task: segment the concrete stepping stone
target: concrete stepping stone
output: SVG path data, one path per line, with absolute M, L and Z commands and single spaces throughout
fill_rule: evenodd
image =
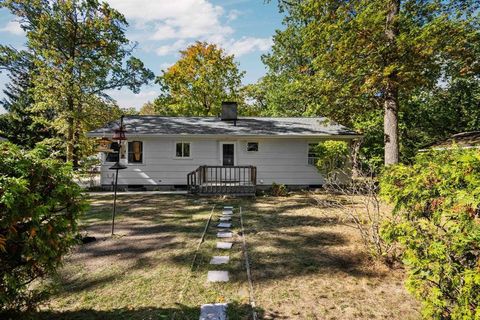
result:
M 231 238 L 233 236 L 232 232 L 217 232 L 217 238 Z
M 229 210 L 223 210 L 222 214 L 225 215 L 233 215 L 233 211 Z
M 233 243 L 229 242 L 217 242 L 216 244 L 216 248 L 219 249 L 227 249 L 227 250 L 232 248 Z
M 218 303 L 216 304 L 205 304 L 201 306 L 201 312 L 199 320 L 227 320 L 227 310 L 228 304 L 224 303 Z
M 229 261 L 229 256 L 213 256 L 211 260 L 210 259 L 210 264 L 214 265 L 227 264 Z
M 228 209 L 233 210 L 233 206 L 224 206 L 224 209 Z
M 207 277 L 207 281 L 210 282 L 228 282 L 229 280 L 229 275 L 228 271 L 208 271 Z
M 232 224 L 230 223 L 224 222 L 222 222 L 218 224 L 217 227 L 220 228 L 231 228 Z
M 223 216 L 219 218 L 219 221 L 225 222 L 226 221 L 231 221 L 231 216 Z

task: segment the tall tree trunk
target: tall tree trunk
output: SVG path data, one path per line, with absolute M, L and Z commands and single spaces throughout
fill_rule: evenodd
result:
M 398 124 L 398 89 L 394 86 L 391 88 L 387 89 L 385 102 L 384 103 L 384 145 L 385 165 L 395 164 L 399 162 L 399 147 Z
M 69 117 L 67 121 L 67 133 L 66 142 L 67 146 L 66 155 L 66 161 L 68 162 L 73 160 L 74 150 L 74 130 L 75 130 L 73 117 Z
M 388 75 L 386 80 L 387 84 L 385 89 L 384 116 L 384 139 L 385 145 L 384 149 L 385 155 L 385 165 L 395 164 L 399 162 L 399 148 L 398 125 L 398 111 L 399 107 L 398 98 L 397 73 L 395 70 Z M 398 21 L 398 17 L 400 10 L 400 6 L 401 0 L 389 0 L 386 21 L 385 33 L 389 47 L 389 56 L 387 61 L 391 64 L 397 62 L 398 52 L 397 54 L 396 42 L 399 32 Z
M 79 156 L 80 150 L 79 151 L 80 136 L 80 132 L 79 123 L 78 125 L 79 120 L 78 119 L 74 127 L 75 128 L 74 132 L 73 141 L 74 148 L 73 146 L 73 158 L 72 160 L 74 169 L 78 169 L 79 165 L 80 155 Z

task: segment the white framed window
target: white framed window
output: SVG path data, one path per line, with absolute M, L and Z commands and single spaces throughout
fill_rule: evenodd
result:
M 178 158 L 191 158 L 191 143 L 189 142 L 180 141 L 175 143 L 175 157 Z
M 142 164 L 144 156 L 143 143 L 142 141 L 129 141 L 128 143 L 127 152 L 128 150 L 128 155 L 127 159 L 129 164 Z
M 318 143 L 309 143 L 308 146 L 308 164 L 314 166 L 315 166 L 318 161 L 320 158 L 318 152 Z
M 259 148 L 259 143 L 257 142 L 247 142 L 246 149 L 247 152 L 258 152 Z

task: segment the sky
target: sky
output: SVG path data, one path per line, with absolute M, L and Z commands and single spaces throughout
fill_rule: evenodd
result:
M 157 75 L 174 63 L 179 57 L 178 51 L 197 41 L 205 41 L 218 44 L 229 54 L 234 54 L 241 70 L 246 72 L 243 82 L 245 84 L 256 82 L 266 72 L 261 60 L 261 55 L 269 51 L 272 43 L 272 37 L 276 29 L 281 29 L 282 17 L 278 10 L 276 1 L 265 2 L 264 0 L 107 0 L 109 4 L 125 15 L 129 23 L 126 33 L 129 39 L 138 43 L 133 55 L 139 58 Z M 25 48 L 25 35 L 14 17 L 5 9 L 0 9 L 0 45 L 10 45 L 18 49 Z M 134 94 L 125 88 L 108 92 L 117 102 L 122 107 L 132 107 L 139 109 L 145 102 L 150 101 L 159 95 L 159 88 L 155 83 L 143 87 L 139 94 Z M 8 80 L 6 73 L 0 73 L 0 99 L 4 96 L 3 89 Z M 5 111 L 0 106 L 0 113 Z

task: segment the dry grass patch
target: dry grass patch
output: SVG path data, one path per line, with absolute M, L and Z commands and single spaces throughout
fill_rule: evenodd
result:
M 283 198 L 267 198 L 261 199 L 247 207 L 248 234 L 257 302 L 264 311 L 265 319 L 419 319 L 418 305 L 407 293 L 403 287 L 404 275 L 402 270 L 392 270 L 370 261 L 356 229 L 339 222 L 343 217 L 332 208 L 318 206 L 316 201 L 303 193 Z
M 230 270 L 231 280 L 228 284 L 206 284 L 206 271 L 220 268 L 208 265 L 211 256 L 225 253 L 215 248 L 215 219 L 199 252 L 193 273 L 189 267 L 213 204 L 219 207 L 229 204 L 243 207 L 245 225 L 259 315 L 266 319 L 414 319 L 419 317 L 418 306 L 403 288 L 403 271 L 389 270 L 369 260 L 355 230 L 340 223 L 337 214 L 328 208 L 318 207 L 315 201 L 303 194 L 282 198 L 262 197 L 255 199 L 235 199 L 199 198 L 188 196 L 140 195 L 120 195 L 115 238 L 110 237 L 111 196 L 92 196 L 92 208 L 82 221 L 85 233 L 98 239 L 94 243 L 78 246 L 67 259 L 57 278 L 51 281 L 53 293 L 50 299 L 34 317 L 44 319 L 198 319 L 200 305 L 204 303 L 229 302 L 229 320 L 249 319 L 248 290 L 240 237 L 236 236 L 236 243 L 230 253 L 232 261 L 221 269 Z M 235 231 L 239 231 L 238 215 L 233 221 Z

